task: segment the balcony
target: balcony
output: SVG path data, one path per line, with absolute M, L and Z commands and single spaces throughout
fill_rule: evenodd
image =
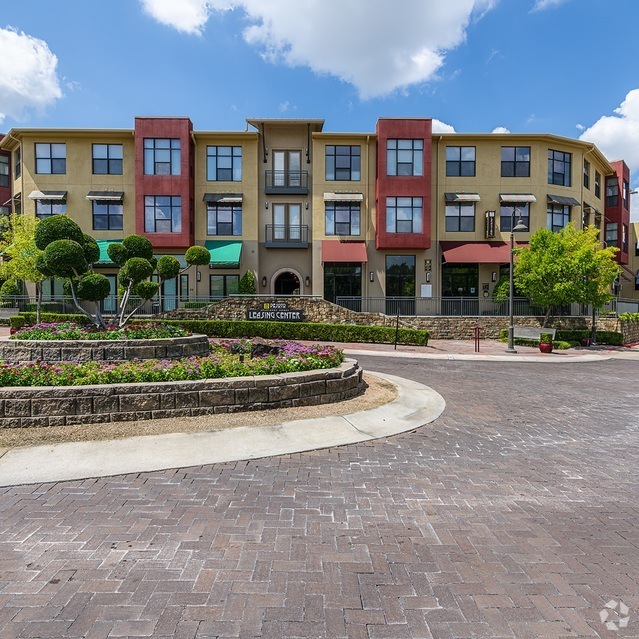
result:
M 273 194 L 295 194 L 308 195 L 308 171 L 265 171 L 265 193 L 270 195 Z
M 265 244 L 265 248 L 291 248 L 304 249 L 308 248 L 308 225 L 266 225 Z

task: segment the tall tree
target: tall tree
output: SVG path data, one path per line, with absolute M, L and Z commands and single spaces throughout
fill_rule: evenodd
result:
M 609 288 L 620 269 L 613 259 L 618 249 L 612 247 L 602 248 L 598 239 L 598 230 L 593 227 L 578 231 L 571 222 L 559 232 L 553 232 L 547 229 L 541 229 L 531 236 L 529 246 L 518 249 L 514 272 L 517 288 L 534 303 L 547 309 L 543 324 L 545 328 L 554 308 L 575 302 L 592 305 L 598 308 L 610 298 Z
M 40 271 L 37 267 L 38 259 L 42 251 L 37 248 L 34 238 L 39 219 L 29 216 L 25 216 L 13 213 L 8 217 L 8 224 L 0 240 L 0 250 L 4 258 L 0 266 L 0 279 L 29 282 L 35 284 L 36 292 L 36 314 L 38 323 L 40 319 L 42 296 L 42 282 L 49 277 L 48 273 Z

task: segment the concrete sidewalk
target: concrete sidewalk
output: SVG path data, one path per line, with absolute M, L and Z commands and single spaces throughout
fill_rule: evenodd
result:
M 361 442 L 413 430 L 437 419 L 445 409 L 445 401 L 439 394 L 422 384 L 391 375 L 372 373 L 393 383 L 398 391 L 398 396 L 394 401 L 376 408 L 351 414 L 285 422 L 277 425 L 251 426 L 251 413 L 246 413 L 246 425 L 225 430 L 194 433 L 179 433 L 112 440 L 67 443 L 0 450 L 0 487 L 31 483 L 45 483 L 152 471 L 274 456 Z

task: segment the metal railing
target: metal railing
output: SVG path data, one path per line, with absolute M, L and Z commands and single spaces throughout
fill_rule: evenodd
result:
M 265 247 L 270 248 L 308 248 L 308 235 L 309 230 L 308 225 L 277 225 L 267 224 L 265 228 Z
M 265 173 L 265 193 L 269 194 L 288 193 L 299 193 L 303 194 L 308 193 L 308 171 L 294 171 L 272 170 L 267 170 Z
M 465 297 L 441 297 L 425 298 L 403 297 L 348 297 L 338 296 L 335 303 L 343 307 L 354 311 L 363 312 L 380 313 L 388 315 L 394 315 L 398 314 L 405 316 L 508 316 L 508 302 L 498 303 L 489 298 Z M 515 298 L 513 306 L 513 315 L 518 316 L 539 316 L 545 314 L 545 309 L 534 305 L 524 298 Z M 588 315 L 589 309 L 578 303 L 555 309 L 555 315 L 568 316 L 581 316 Z

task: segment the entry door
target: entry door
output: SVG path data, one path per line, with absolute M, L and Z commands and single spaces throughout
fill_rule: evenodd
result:
M 288 187 L 297 187 L 301 186 L 301 151 L 273 151 L 273 168 L 274 172 L 273 181 L 273 186 Z
M 164 311 L 173 310 L 177 308 L 177 278 L 167 280 L 162 283 L 163 290 L 162 301 L 163 301 Z

